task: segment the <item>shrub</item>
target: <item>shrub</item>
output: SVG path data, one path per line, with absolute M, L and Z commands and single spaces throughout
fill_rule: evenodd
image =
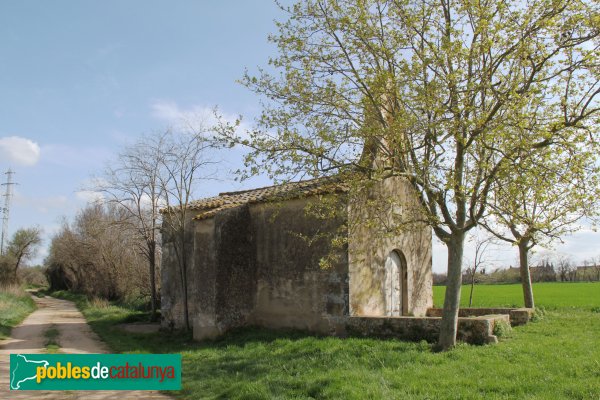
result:
M 533 322 L 537 322 L 545 318 L 546 311 L 545 307 L 541 306 L 539 306 L 534 309 L 534 312 L 531 318 L 532 323 Z
M 34 267 L 28 267 L 20 268 L 18 272 L 18 276 L 21 282 L 22 283 L 29 287 L 44 287 L 48 285 L 48 281 L 46 277 L 45 270 L 42 266 L 36 266 Z
M 511 324 L 503 320 L 498 320 L 494 322 L 493 334 L 496 336 L 500 338 L 501 337 L 505 337 L 509 335 L 512 330 Z
M 105 299 L 97 297 L 93 297 L 89 302 L 91 306 L 95 308 L 104 309 L 109 308 L 111 305 L 109 301 Z
M 10 332 L 11 328 L 15 326 L 19 323 L 30 313 L 35 309 L 35 304 L 30 295 L 17 285 L 0 285 L 0 339 L 7 337 Z
M 129 217 L 124 209 L 113 206 L 105 206 L 93 203 L 81 211 L 72 223 L 65 223 L 56 235 L 52 238 L 48 256 L 45 261 L 47 266 L 46 275 L 51 291 L 68 290 L 85 295 L 89 298 L 100 297 L 108 300 L 125 301 L 131 298 L 142 298 L 148 303 L 150 292 L 150 279 L 147 260 L 139 250 L 145 245 L 133 229 L 124 229 L 123 225 Z

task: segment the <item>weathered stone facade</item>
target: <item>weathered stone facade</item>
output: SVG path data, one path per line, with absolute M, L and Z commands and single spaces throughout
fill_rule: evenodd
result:
M 254 325 L 272 328 L 296 328 L 324 334 L 345 335 L 350 315 L 387 316 L 392 311 L 401 315 L 423 316 L 432 305 L 431 256 L 431 230 L 424 225 L 413 224 L 403 230 L 382 235 L 366 224 L 356 227 L 357 196 L 350 207 L 348 203 L 349 196 L 337 184 L 327 185 L 318 180 L 222 195 L 196 203 L 187 225 L 186 240 L 188 259 L 188 302 L 190 319 L 196 339 L 215 337 L 234 327 Z M 180 327 L 184 326 L 182 286 L 170 232 L 167 223 L 163 229 L 162 298 L 163 326 Z M 367 196 L 392 199 L 389 218 L 396 218 L 415 204 L 409 185 L 398 177 L 375 185 Z M 320 202 L 325 198 L 337 200 L 342 211 L 337 217 L 324 220 L 306 213 L 307 205 Z M 341 250 L 336 250 L 337 259 L 328 269 L 321 268 L 319 261 L 333 251 L 327 234 L 340 233 L 347 233 L 348 245 Z M 394 275 L 386 271 L 388 264 L 396 268 Z M 389 260 L 393 252 L 395 263 Z
M 431 244 L 432 238 L 431 229 L 412 221 L 419 220 L 419 208 L 409 183 L 397 176 L 377 183 L 362 196 L 355 196 L 350 209 L 350 217 L 354 224 L 354 229 L 350 229 L 348 245 L 350 288 L 350 314 L 354 316 L 385 316 L 390 314 L 388 303 L 390 286 L 386 282 L 387 275 L 386 261 L 391 253 L 396 253 L 401 261 L 400 291 L 402 308 L 395 316 L 424 316 L 428 308 L 433 306 L 431 265 L 432 261 Z M 363 215 L 367 215 L 366 219 L 377 223 L 360 224 Z M 392 231 L 387 234 L 382 231 L 382 226 L 388 226 Z

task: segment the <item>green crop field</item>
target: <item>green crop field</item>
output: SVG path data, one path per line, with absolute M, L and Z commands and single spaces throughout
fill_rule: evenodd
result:
M 445 353 L 433 353 L 429 344 L 364 338 L 344 338 L 322 337 L 296 332 L 271 332 L 263 330 L 245 329 L 213 342 L 193 343 L 188 336 L 157 334 L 126 334 L 114 326 L 118 323 L 140 319 L 142 314 L 117 306 L 100 306 L 75 297 L 92 326 L 117 352 L 180 352 L 183 356 L 183 390 L 174 394 L 177 398 L 190 399 L 492 399 L 600 399 L 600 283 L 550 283 L 533 286 L 538 302 L 548 310 L 542 319 L 514 329 L 496 345 L 480 346 L 459 345 L 456 349 Z M 482 285 L 475 288 L 475 306 L 521 305 L 519 285 Z M 435 287 L 435 304 L 441 304 L 444 288 Z M 463 299 L 468 299 L 468 287 L 464 286 Z
M 579 282 L 567 283 L 537 283 L 533 284 L 536 305 L 550 309 L 587 308 L 600 307 L 600 282 Z M 523 296 L 521 284 L 507 284 L 505 285 L 476 285 L 474 289 L 473 302 L 472 307 L 496 307 L 500 306 L 523 307 Z M 443 306 L 445 286 L 434 286 L 434 302 L 437 307 Z M 463 285 L 461 295 L 461 306 L 468 307 L 470 285 Z

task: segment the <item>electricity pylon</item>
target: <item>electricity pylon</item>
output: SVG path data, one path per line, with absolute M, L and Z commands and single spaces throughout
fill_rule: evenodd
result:
M 9 168 L 5 175 L 7 176 L 6 183 L 2 183 L 2 186 L 5 186 L 4 201 L 4 207 L 2 208 L 3 218 L 0 246 L 0 254 L 3 255 L 5 250 L 5 242 L 8 238 L 8 227 L 10 211 L 10 202 L 12 195 L 12 186 L 16 184 L 12 180 L 12 176 L 14 175 L 14 171 Z

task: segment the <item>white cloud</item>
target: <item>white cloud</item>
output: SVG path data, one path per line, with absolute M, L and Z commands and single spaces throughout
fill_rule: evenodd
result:
M 87 190 L 76 191 L 75 195 L 78 200 L 87 203 L 94 203 L 99 201 L 103 201 L 104 197 L 101 193 L 93 191 Z
M 167 100 L 156 100 L 151 104 L 152 116 L 167 123 L 168 125 L 177 130 L 188 131 L 199 131 L 205 129 L 209 129 L 218 124 L 219 121 L 215 115 L 215 108 L 203 105 L 193 105 L 188 108 L 180 107 L 176 102 Z M 223 121 L 233 125 L 239 117 L 233 114 L 227 113 L 221 110 L 217 110 Z M 242 135 L 246 132 L 248 127 L 242 122 L 238 128 L 238 133 Z
M 549 252 L 565 255 L 571 258 L 575 263 L 582 264 L 584 260 L 588 260 L 600 256 L 600 249 L 598 245 L 600 237 L 600 233 L 589 230 L 585 230 L 563 237 L 563 243 L 559 243 L 552 247 Z
M 187 109 L 180 108 L 178 104 L 172 101 L 158 100 L 151 105 L 153 117 L 162 120 L 176 127 L 187 127 L 199 124 L 211 124 L 207 121 L 214 121 L 213 111 L 210 107 L 195 105 Z
M 40 156 L 40 146 L 36 143 L 28 139 L 16 136 L 0 137 L 0 158 L 12 163 L 24 166 L 32 166 L 36 164 Z

